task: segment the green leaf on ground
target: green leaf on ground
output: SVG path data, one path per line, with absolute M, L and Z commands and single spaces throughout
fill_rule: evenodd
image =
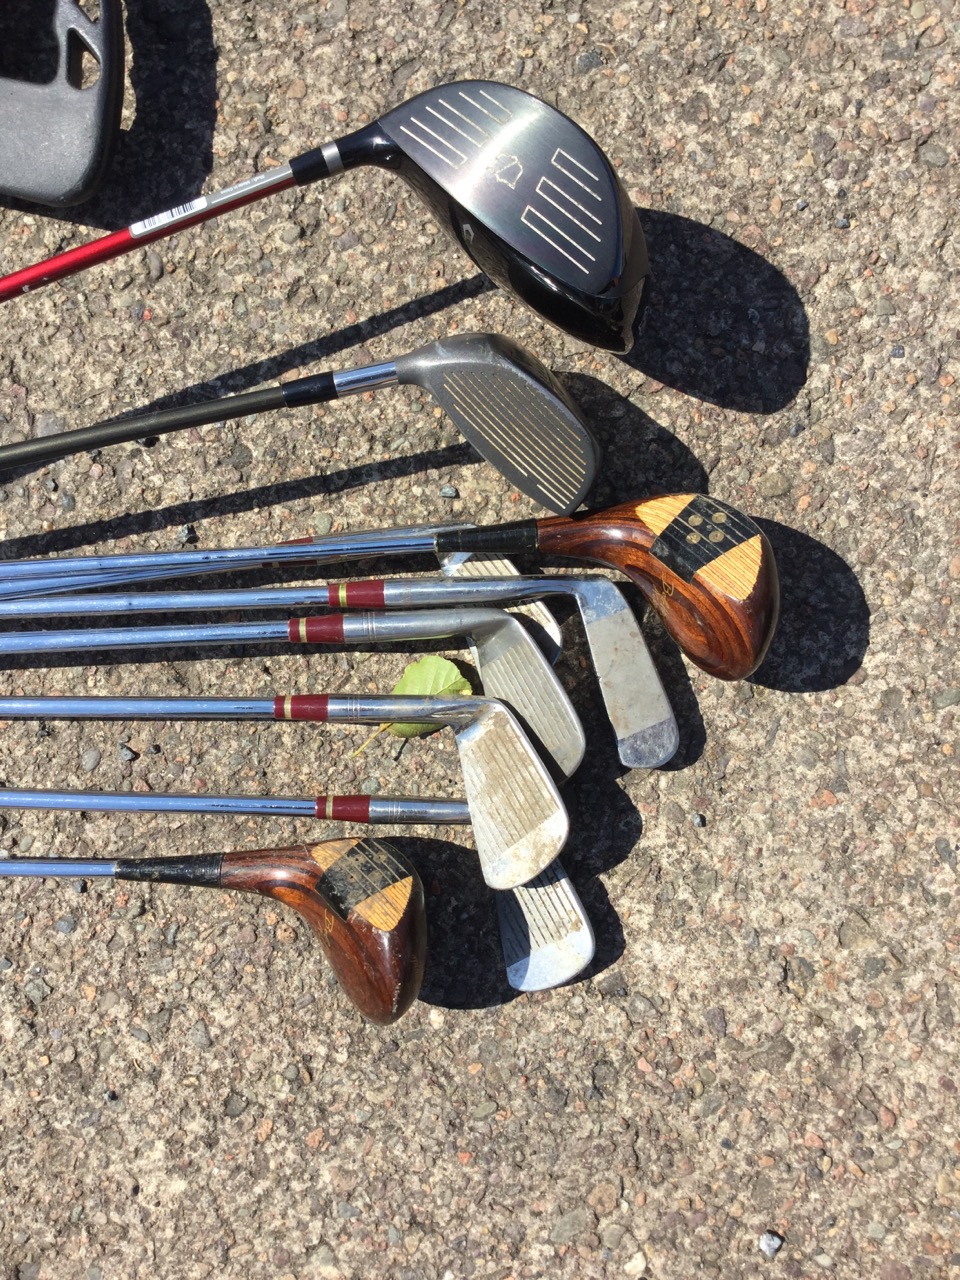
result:
M 453 662 L 436 655 L 428 655 L 408 665 L 391 693 L 400 695 L 426 697 L 446 697 L 469 696 L 472 692 L 470 684 Z M 427 735 L 436 731 L 440 726 L 433 724 L 393 723 L 388 726 L 388 731 L 395 736 L 407 738 Z

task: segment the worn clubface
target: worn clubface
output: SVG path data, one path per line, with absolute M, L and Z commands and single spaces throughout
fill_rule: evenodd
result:
M 497 893 L 496 898 L 502 946 L 509 984 L 519 991 L 543 990 L 558 986 L 576 976 L 591 962 L 595 951 L 595 940 L 592 927 L 580 900 L 559 860 L 555 861 L 534 880 L 508 893 Z

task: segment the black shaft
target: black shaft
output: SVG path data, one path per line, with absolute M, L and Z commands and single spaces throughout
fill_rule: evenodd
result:
M 271 387 L 241 395 L 217 399 L 123 419 L 104 422 L 85 428 L 20 442 L 0 447 L 0 470 L 13 467 L 54 461 L 83 451 L 158 435 L 223 420 L 287 407 L 282 387 Z
M 224 854 L 218 853 L 206 855 L 139 859 L 119 859 L 116 864 L 115 878 L 124 880 L 179 884 L 195 887 L 220 887 L 221 868 Z

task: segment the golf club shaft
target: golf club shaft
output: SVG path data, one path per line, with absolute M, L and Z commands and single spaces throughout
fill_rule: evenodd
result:
M 160 435 L 193 427 L 279 409 L 316 404 L 394 384 L 398 381 L 395 363 L 382 363 L 340 373 L 321 373 L 256 391 L 99 423 L 89 427 L 0 446 L 0 471 L 12 467 L 50 462 L 83 451 Z
M 346 839 L 290 848 L 138 860 L 63 859 L 9 859 L 0 861 L 0 876 L 85 876 L 239 890 L 275 898 L 293 908 L 311 926 L 348 997 L 369 1020 L 383 1024 L 395 1021 L 415 999 L 421 986 L 426 950 L 426 926 L 423 891 L 417 872 L 396 849 L 377 839 Z
M 0 278 L 0 302 L 22 295 L 152 243 L 178 232 L 296 185 L 305 185 L 363 163 L 382 163 L 387 159 L 378 155 L 378 150 L 389 150 L 389 144 L 375 126 L 369 126 L 343 139 L 311 150 L 274 170 L 252 176 L 214 194 L 199 197 L 87 243 Z
M 465 724 L 473 719 L 487 700 L 469 697 L 453 698 L 435 698 L 389 695 L 374 697 L 341 697 L 325 695 L 295 695 L 256 699 L 205 698 L 0 697 L 0 719 L 71 719 L 274 720 L 366 724 L 394 723 Z
M 424 527 L 341 535 L 267 549 L 239 548 L 219 552 L 158 553 L 115 557 L 79 557 L 71 560 L 78 577 L 71 580 L 71 561 L 19 561 L 0 566 L 0 596 L 31 594 L 11 579 L 53 573 L 64 590 L 75 589 L 84 575 L 105 572 L 104 587 L 118 582 L 117 574 L 129 574 L 128 582 L 277 563 L 319 562 L 366 554 L 384 555 L 415 552 L 537 553 L 596 562 L 618 570 L 633 580 L 686 655 L 708 673 L 725 680 L 747 677 L 763 660 L 773 635 L 779 611 L 779 583 L 772 548 L 759 527 L 748 517 L 722 501 L 695 493 L 662 496 L 572 517 L 559 516 L 486 527 L 456 527 L 427 531 Z M 40 589 L 49 592 L 49 580 Z
M 504 618 L 500 610 L 452 607 L 434 611 L 416 610 L 388 613 L 327 614 L 322 616 L 293 618 L 283 622 L 246 622 L 198 625 L 145 626 L 16 633 L 0 633 L 0 655 L 41 654 L 92 649 L 108 649 L 272 642 L 319 645 L 362 644 L 442 639 L 471 634 Z
M 337 561 L 359 555 L 372 557 L 416 552 L 433 553 L 436 536 L 451 525 L 426 525 L 390 530 L 372 530 L 349 534 L 292 540 L 274 546 L 73 557 L 38 560 L 0 560 L 0 598 L 15 598 L 19 592 L 26 596 L 38 592 L 72 590 L 80 587 L 117 584 L 252 568 L 276 567 Z
M 529 601 L 568 593 L 577 579 L 557 578 L 459 578 L 435 577 L 314 584 L 285 588 L 62 595 L 38 596 L 23 600 L 0 600 L 0 619 L 40 618 L 101 615 L 284 609 L 303 607 L 340 608 L 406 608 L 497 605 L 514 601 Z
M 469 809 L 465 801 L 433 798 L 327 794 L 312 798 L 203 794 L 117 792 L 0 788 L 0 807 L 47 811 L 183 813 L 218 815 L 307 818 L 316 820 L 351 822 L 366 825 L 469 825 Z

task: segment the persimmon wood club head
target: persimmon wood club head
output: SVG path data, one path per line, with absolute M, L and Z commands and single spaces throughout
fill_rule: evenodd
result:
M 423 890 L 417 871 L 399 851 L 380 839 L 336 840 L 287 848 L 135 860 L 24 858 L 0 860 L 0 876 L 109 878 L 246 891 L 274 898 L 295 910 L 313 930 L 345 993 L 364 1016 L 377 1024 L 393 1023 L 410 1007 L 421 989 L 426 953 L 426 920 Z

